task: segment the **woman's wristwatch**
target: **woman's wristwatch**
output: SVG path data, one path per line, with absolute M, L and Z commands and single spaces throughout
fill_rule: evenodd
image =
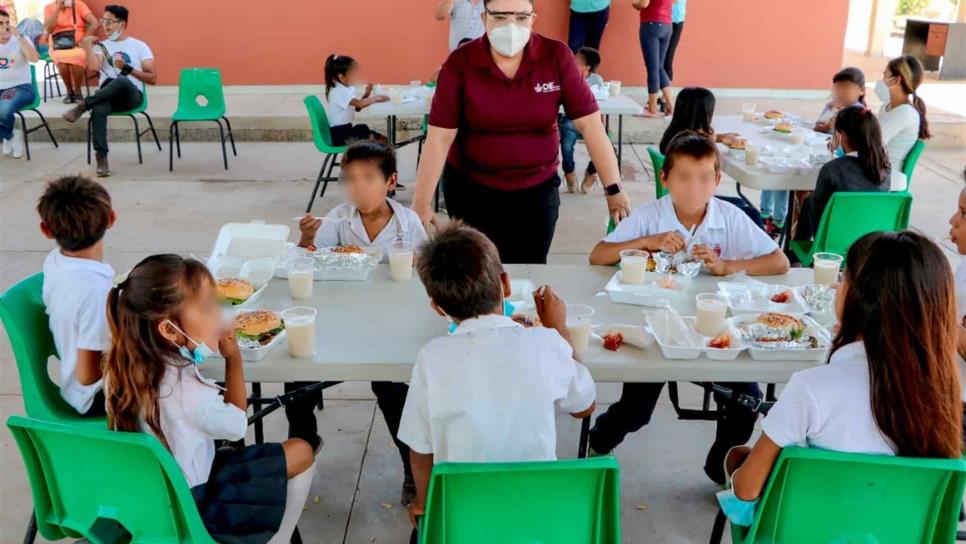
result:
M 605 195 L 608 196 L 614 196 L 622 192 L 621 184 L 618 182 L 604 187 Z

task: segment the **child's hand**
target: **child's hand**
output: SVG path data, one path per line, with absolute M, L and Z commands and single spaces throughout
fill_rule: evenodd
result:
M 372 83 L 368 83 L 365 87 L 364 95 L 362 96 L 366 97 L 370 96 L 373 92 L 374 86 Z
M 644 238 L 644 249 L 652 251 L 665 251 L 673 254 L 685 249 L 685 241 L 679 232 L 675 231 L 666 232 Z
M 390 99 L 390 97 L 385 95 L 377 95 L 373 97 L 372 98 L 375 103 L 384 102 L 388 102 Z
M 418 506 L 414 503 L 407 506 L 410 520 L 414 528 L 418 528 L 418 518 L 424 515 L 425 511 L 423 507 Z
M 300 221 L 299 228 L 301 234 L 300 238 L 299 247 L 306 247 L 314 245 L 316 235 L 322 224 L 322 220 L 315 217 L 310 214 L 306 214 Z
M 692 248 L 692 253 L 694 257 L 702 261 L 711 275 L 718 276 L 728 275 L 730 271 L 726 262 L 719 257 L 716 252 L 707 246 L 699 243 Z
M 533 294 L 537 314 L 544 327 L 556 329 L 565 329 L 566 325 L 566 306 L 563 300 L 557 296 L 549 285 L 544 285 L 537 289 Z
M 235 328 L 233 327 L 218 340 L 218 345 L 219 353 L 225 358 L 226 362 L 241 361 L 241 356 L 235 333 Z

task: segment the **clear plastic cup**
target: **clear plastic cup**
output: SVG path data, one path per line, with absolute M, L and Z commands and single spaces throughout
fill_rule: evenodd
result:
M 744 122 L 749 122 L 749 123 L 754 121 L 754 116 L 756 109 L 756 104 L 752 103 L 742 103 L 742 118 Z
M 625 284 L 634 285 L 643 285 L 645 281 L 645 275 L 647 267 L 647 262 L 650 254 L 647 251 L 630 249 L 632 250 L 624 250 L 620 252 L 621 264 L 621 282 Z
M 717 336 L 723 330 L 728 307 L 728 300 L 725 296 L 714 293 L 701 293 L 696 296 L 696 320 L 695 329 L 701 334 L 705 336 Z
M 412 277 L 413 273 L 414 253 L 414 247 L 411 243 L 400 241 L 396 241 L 388 249 L 389 260 L 391 277 L 393 281 L 402 282 L 409 281 Z
M 310 307 L 301 306 L 286 309 L 281 312 L 281 316 L 284 323 L 290 357 L 295 358 L 305 358 L 312 357 L 315 353 L 315 338 L 317 309 Z
M 609 91 L 611 96 L 617 96 L 621 94 L 622 81 L 617 80 L 613 80 L 609 82 Z
M 592 323 L 592 318 L 595 312 L 594 308 L 583 304 L 566 304 L 567 318 L 566 324 L 575 353 L 579 357 L 586 353 L 589 345 Z
M 746 165 L 752 166 L 757 165 L 760 159 L 760 150 L 758 147 L 748 143 L 745 149 L 745 161 Z
M 295 300 L 304 300 L 312 297 L 313 292 L 315 265 L 315 260 L 311 258 L 299 258 L 292 261 L 287 267 L 288 281 L 291 297 Z
M 830 285 L 837 282 L 839 278 L 839 272 L 844 258 L 840 255 L 832 253 L 816 253 L 813 257 L 813 265 L 816 284 L 826 285 Z

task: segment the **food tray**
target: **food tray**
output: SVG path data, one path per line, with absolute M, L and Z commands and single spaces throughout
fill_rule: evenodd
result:
M 710 360 L 733 361 L 747 346 L 743 340 L 732 329 L 732 347 L 727 349 L 710 348 L 706 345 L 713 337 L 704 336 L 695 330 L 696 317 L 686 316 L 681 317 L 687 328 L 679 343 L 671 340 L 668 321 L 670 313 L 666 310 L 658 310 L 645 313 L 647 323 L 665 358 L 670 359 L 692 360 L 698 358 L 703 352 Z
M 808 308 L 795 289 L 782 285 L 767 284 L 758 282 L 718 282 L 719 292 L 729 299 L 729 305 L 732 315 L 756 315 L 766 312 L 776 312 L 802 316 L 808 313 Z M 787 303 L 777 303 L 770 301 L 771 297 L 785 291 L 791 292 L 791 296 Z
M 324 248 L 311 252 L 304 248 L 299 248 L 292 246 L 284 251 L 279 260 L 279 265 L 276 270 L 276 277 L 284 279 L 288 277 L 288 263 L 298 257 L 310 257 L 316 259 L 316 268 L 313 276 L 315 281 L 366 281 L 381 260 L 383 252 L 378 248 L 366 248 L 368 257 L 355 257 L 350 254 L 334 254 L 329 250 L 333 248 Z
M 687 296 L 692 280 L 679 274 L 673 274 L 673 278 L 676 283 L 676 287 L 672 289 L 660 287 L 656 282 L 667 275 L 653 272 L 645 272 L 645 283 L 641 285 L 635 285 L 625 284 L 621 282 L 619 270 L 604 287 L 612 302 L 653 307 L 663 307 L 668 305 L 671 300 L 681 300 Z
M 277 335 L 268 344 L 255 348 L 243 348 L 240 344 L 239 347 L 243 361 L 250 362 L 258 362 L 265 358 L 269 352 L 286 339 L 286 331 L 284 330 Z
M 620 324 L 598 325 L 592 327 L 593 331 L 592 336 L 597 342 L 603 343 L 603 337 L 610 332 L 619 332 L 624 336 L 623 346 L 629 346 L 641 349 L 645 349 L 654 343 L 655 339 L 653 334 L 645 327 L 640 325 Z
M 812 335 L 819 339 L 822 347 L 811 349 L 776 349 L 760 348 L 748 343 L 747 348 L 752 359 L 758 361 L 811 361 L 822 360 L 827 356 L 832 340 L 828 331 L 811 318 L 807 316 L 799 316 L 805 324 L 805 333 Z M 733 335 L 739 336 L 738 327 L 743 323 L 755 321 L 758 315 L 746 315 L 744 316 L 736 316 L 728 319 L 728 323 L 732 330 Z

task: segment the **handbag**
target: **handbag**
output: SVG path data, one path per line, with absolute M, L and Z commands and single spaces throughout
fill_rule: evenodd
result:
M 74 6 L 71 6 L 73 24 L 71 30 L 56 33 L 51 36 L 51 42 L 54 50 L 60 50 L 73 49 L 77 47 L 75 36 L 76 26 L 76 11 Z

